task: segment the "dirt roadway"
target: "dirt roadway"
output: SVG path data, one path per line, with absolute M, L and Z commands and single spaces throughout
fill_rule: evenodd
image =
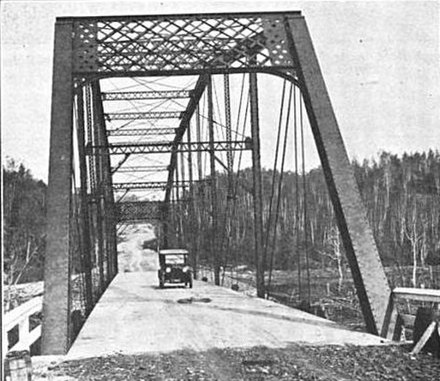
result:
M 153 240 L 155 237 L 153 227 L 149 224 L 137 224 L 128 227 L 122 236 L 122 241 L 118 245 L 118 267 L 120 273 L 129 272 L 158 271 L 158 261 L 156 252 L 149 250 L 144 250 L 142 247 L 144 242 Z

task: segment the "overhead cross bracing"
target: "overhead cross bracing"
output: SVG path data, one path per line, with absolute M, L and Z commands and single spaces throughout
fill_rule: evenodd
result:
M 171 135 L 176 132 L 176 128 L 138 128 L 134 129 L 133 127 L 129 129 L 121 129 L 107 130 L 107 136 L 143 136 L 164 135 Z
M 191 91 L 185 90 L 170 90 L 166 91 L 162 90 L 163 91 L 144 91 L 122 92 L 112 92 L 102 93 L 102 101 L 117 101 L 140 100 L 163 99 L 174 99 L 187 98 L 191 96 Z
M 294 234 L 295 242 L 286 263 L 299 269 L 319 248 L 307 246 L 312 229 L 321 229 L 307 219 L 308 199 L 304 153 L 309 140 L 317 151 L 338 226 L 341 242 L 349 262 L 368 332 L 385 333 L 393 316 L 388 309 L 390 291 L 324 82 L 305 21 L 299 12 L 261 13 L 59 18 L 55 26 L 50 163 L 48 195 L 48 225 L 45 279 L 45 301 L 42 345 L 44 354 L 66 353 L 74 337 L 71 314 L 85 318 L 117 272 L 117 256 L 115 192 L 125 192 L 117 201 L 162 201 L 160 228 L 161 245 L 189 247 L 194 254 L 191 265 L 197 269 L 201 259 L 213 267 L 215 283 L 220 283 L 221 269 L 238 264 L 238 256 L 245 251 L 255 274 L 257 295 L 264 298 L 269 290 L 266 283 L 267 267 L 292 238 L 285 234 Z M 150 172 L 131 169 L 154 165 L 165 166 L 167 170 Z M 161 127 L 169 129 L 163 142 L 157 142 L 156 134 Z M 294 221 L 294 230 L 280 223 L 278 217 L 284 218 L 283 223 Z M 262 166 L 271 168 L 271 176 L 262 176 Z M 304 274 L 298 271 L 297 280 L 300 289 Z M 282 179 L 293 174 L 288 187 Z M 299 291 L 294 296 L 299 300 L 306 297 Z M 143 133 L 150 125 L 154 133 Z
M 126 166 L 118 169 L 119 172 L 126 172 L 130 173 L 143 172 L 147 173 L 163 171 L 168 171 L 168 166 L 160 166 L 156 165 L 158 166 Z
M 165 190 L 167 186 L 167 181 L 150 181 L 148 182 L 138 182 L 116 183 L 113 184 L 113 190 L 123 190 L 128 189 L 132 190 L 139 189 L 156 189 Z M 182 181 L 178 181 L 173 183 L 174 186 L 179 187 L 189 187 L 196 182 Z
M 113 113 L 105 114 L 105 118 L 110 121 L 115 120 L 133 120 L 156 119 L 181 119 L 185 113 L 181 111 L 152 111 L 150 112 L 129 112 Z
M 181 142 L 174 148 L 174 142 L 166 141 L 164 142 L 132 143 L 114 144 L 107 145 L 107 151 L 105 155 L 112 154 L 116 155 L 121 154 L 135 154 L 158 153 L 166 153 L 205 152 L 209 152 L 212 148 L 210 146 L 210 142 L 195 142 L 189 143 L 185 142 Z M 231 151 L 252 150 L 252 140 L 244 140 L 242 141 L 217 141 L 213 142 L 213 149 L 218 152 L 222 151 L 226 152 Z M 88 146 L 85 154 L 92 155 L 99 155 L 104 146 Z
M 116 213 L 118 222 L 141 221 L 146 219 L 153 220 L 160 220 L 162 213 L 162 202 L 158 201 L 135 201 L 130 202 L 124 201 L 126 202 L 120 202 L 116 204 Z

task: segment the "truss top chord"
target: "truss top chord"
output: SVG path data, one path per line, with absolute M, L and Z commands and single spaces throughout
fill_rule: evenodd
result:
M 274 11 L 252 12 L 232 12 L 224 13 L 220 12 L 212 13 L 197 13 L 175 14 L 145 15 L 100 16 L 76 16 L 57 17 L 56 22 L 85 21 L 89 22 L 110 21 L 133 21 L 137 20 L 146 21 L 161 20 L 165 19 L 174 20 L 178 20 L 183 18 L 187 19 L 194 18 L 192 19 L 207 18 L 221 18 L 225 19 L 234 18 L 247 18 L 277 16 L 294 16 L 298 17 L 302 14 L 300 10 L 296 10 L 292 11 Z

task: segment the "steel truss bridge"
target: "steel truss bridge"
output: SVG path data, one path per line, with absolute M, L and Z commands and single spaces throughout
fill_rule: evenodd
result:
M 261 165 L 260 108 L 261 90 L 258 79 L 265 74 L 290 85 L 301 97 L 325 177 L 329 193 L 368 331 L 385 336 L 392 335 L 396 314 L 388 307 L 391 294 L 338 126 L 305 20 L 299 11 L 282 13 L 200 14 L 112 17 L 65 17 L 57 19 L 55 28 L 48 206 L 48 216 L 42 344 L 43 354 L 66 354 L 74 338 L 78 317 L 86 318 L 101 295 L 117 273 L 117 239 L 118 223 L 153 219 L 158 221 L 164 245 L 177 244 L 175 232 L 180 229 L 178 237 L 182 237 L 182 218 L 187 215 L 189 221 L 204 221 L 211 234 L 217 284 L 221 262 L 214 250 L 224 242 L 216 234 L 224 229 L 218 202 L 224 193 L 218 186 L 220 170 L 227 174 L 227 200 L 235 200 L 234 189 L 241 184 L 252 209 L 257 292 L 259 297 L 265 297 L 265 275 L 263 207 Z M 240 155 L 248 157 L 252 173 L 252 185 L 234 180 Z M 237 75 L 244 80 L 240 98 L 231 103 L 231 97 L 241 93 L 236 89 L 230 93 L 230 83 Z M 239 118 L 244 134 L 235 130 L 231 118 L 242 105 L 244 120 Z M 157 86 L 159 78 L 181 79 L 186 85 Z M 133 196 L 133 191 L 162 192 L 159 199 Z M 223 78 L 224 92 L 219 103 L 214 101 L 218 78 Z M 137 88 L 129 91 L 125 81 L 136 80 Z M 196 210 L 194 204 L 198 197 L 204 204 Z M 118 88 L 110 87 L 108 79 L 121 84 Z M 192 235 L 189 245 L 196 241 Z

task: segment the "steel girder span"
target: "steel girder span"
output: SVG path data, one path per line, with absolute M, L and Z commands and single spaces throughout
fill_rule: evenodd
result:
M 48 220 L 42 348 L 44 354 L 65 354 L 82 322 L 117 272 L 116 239 L 116 222 L 121 215 L 134 208 L 137 212 L 152 205 L 116 207 L 112 176 L 134 153 L 133 146 L 145 153 L 152 144 L 127 146 L 118 153 L 125 155 L 116 166 L 112 166 L 111 156 L 120 145 L 108 144 L 111 137 L 169 134 L 174 138 L 161 146 L 170 154 L 162 213 L 168 214 L 174 183 L 177 179 L 178 154 L 189 124 L 197 112 L 202 95 L 207 92 L 207 112 L 210 126 L 209 142 L 199 137 L 195 143 L 199 150 L 206 150 L 211 156 L 211 182 L 215 182 L 216 144 L 213 133 L 212 74 L 249 73 L 251 135 L 245 148 L 252 151 L 255 245 L 258 294 L 264 296 L 264 263 L 262 257 L 262 207 L 257 81 L 256 73 L 269 73 L 287 79 L 300 88 L 318 152 L 367 327 L 371 333 L 385 333 L 390 314 L 387 310 L 390 291 L 324 82 L 305 21 L 300 12 L 264 13 L 57 18 L 55 31 L 48 200 Z M 100 81 L 106 78 L 125 77 L 182 76 L 197 76 L 198 80 L 190 90 L 173 91 L 111 92 L 101 92 Z M 118 113 L 104 112 L 103 100 L 109 102 L 147 100 L 151 102 L 171 98 L 187 101 L 184 109 L 138 111 L 135 115 L 122 111 Z M 117 121 L 121 123 L 146 122 L 143 126 L 124 132 L 120 124 L 115 130 L 108 125 Z M 154 133 L 143 133 L 156 127 L 158 122 L 167 123 Z M 194 142 L 186 141 L 186 150 L 190 150 Z M 223 143 L 227 150 L 231 135 Z M 226 166 L 230 169 L 231 155 Z

